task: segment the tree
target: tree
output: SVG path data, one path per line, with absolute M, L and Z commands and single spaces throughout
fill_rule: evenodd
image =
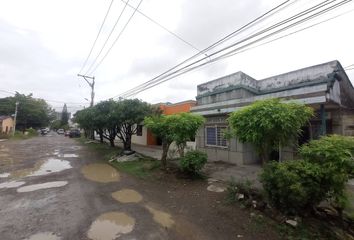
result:
M 118 138 L 123 141 L 124 151 L 131 151 L 131 139 L 133 134 L 136 134 L 137 130 L 137 126 L 142 123 L 145 117 L 152 114 L 152 110 L 151 106 L 147 103 L 137 99 L 126 99 L 118 102 L 113 113 L 118 124 L 117 133 Z
M 84 133 L 86 138 L 90 138 L 92 137 L 91 135 L 93 132 L 94 127 L 92 119 L 94 115 L 93 108 L 91 107 L 81 110 L 76 112 L 74 116 L 74 122 L 78 123 L 80 127 L 84 129 Z
M 116 102 L 112 100 L 107 100 L 109 101 L 103 101 L 99 103 L 94 106 L 94 118 L 93 116 L 94 127 L 100 136 L 101 143 L 102 141 L 103 143 L 103 138 L 107 139 L 110 143 L 111 148 L 112 147 L 116 146 L 115 145 L 114 141 L 117 135 L 118 128 L 119 124 L 118 117 L 116 111 L 117 106 L 117 102 Z
M 181 114 L 177 114 L 177 118 L 176 118 L 173 126 L 174 134 L 174 140 L 177 146 L 180 156 L 180 157 L 184 157 L 184 153 L 187 142 L 195 138 L 196 133 L 198 130 L 203 124 L 205 120 L 202 116 L 189 113 L 179 113 Z
M 163 151 L 161 159 L 163 169 L 167 167 L 167 156 L 169 148 L 171 143 L 175 141 L 179 149 L 180 155 L 183 156 L 184 154 L 184 150 L 187 141 L 192 139 L 195 135 L 198 129 L 204 122 L 204 118 L 200 116 L 187 113 L 180 113 L 182 114 L 166 115 L 146 117 L 144 121 L 145 126 L 151 130 L 155 135 L 161 138 L 162 142 L 162 147 Z
M 255 147 L 260 156 L 263 163 L 264 163 L 268 160 L 271 151 L 279 148 L 279 153 L 281 152 L 281 148 L 287 145 L 301 134 L 301 127 L 304 126 L 313 115 L 313 111 L 312 108 L 296 103 L 286 103 L 282 102 L 278 99 L 267 99 L 269 100 L 257 101 L 253 104 L 231 114 L 228 120 L 231 130 L 231 134 L 237 137 L 242 142 L 252 143 Z M 279 155 L 280 159 L 281 161 L 281 155 Z
M 162 167 L 164 169 L 166 169 L 167 165 L 167 156 L 169 148 L 174 139 L 174 132 L 172 126 L 174 121 L 175 123 L 176 115 L 162 115 L 160 116 L 156 116 L 146 117 L 144 121 L 144 125 L 148 128 L 158 137 L 162 140 L 162 149 L 163 151 L 161 159 Z
M 64 104 L 61 116 L 61 125 L 63 126 L 68 124 L 69 117 L 69 113 L 68 113 L 66 104 Z
M 16 128 L 25 131 L 26 129 L 31 127 L 34 128 L 46 127 L 53 118 L 53 109 L 49 106 L 45 100 L 41 99 L 32 98 L 32 94 L 26 95 L 16 92 L 15 96 L 11 97 L 8 97 L 0 99 L 0 115 L 10 115 L 14 114 L 15 110 L 16 102 L 19 102 L 18 109 L 17 120 L 16 124 Z

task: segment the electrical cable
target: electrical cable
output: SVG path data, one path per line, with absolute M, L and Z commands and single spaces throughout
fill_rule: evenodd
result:
M 111 46 L 103 57 L 93 69 L 89 74 L 93 74 L 96 70 L 102 63 L 108 55 L 121 36 L 128 25 L 138 9 L 141 4 L 143 0 L 140 0 L 139 4 L 137 6 L 128 20 L 122 29 L 119 34 L 114 41 Z
M 90 50 L 88 55 L 83 64 L 79 72 L 80 74 L 82 71 L 85 67 L 91 55 L 97 41 L 99 37 L 105 23 L 107 17 L 110 11 L 112 5 L 114 1 L 115 0 L 111 0 L 110 4 L 107 11 L 106 12 L 105 16 L 101 25 L 98 32 L 96 37 Z
M 261 20 L 266 16 L 280 8 L 289 2 L 291 0 L 287 0 L 267 11 L 241 27 L 212 44 L 198 53 L 191 56 L 175 66 L 166 71 L 162 73 L 150 80 L 146 82 L 141 85 L 137 86 L 138 87 L 148 84 L 156 79 L 160 78 L 161 77 L 171 71 L 175 69 L 189 61 L 215 47 L 221 44 L 231 38 L 235 35 L 247 29 L 254 24 Z M 111 98 L 115 98 L 121 95 L 126 93 L 125 91 L 123 94 L 117 95 Z M 136 88 L 136 87 L 132 89 L 127 91 L 127 92 L 132 90 Z
M 252 42 L 251 44 L 253 44 L 259 41 L 285 30 L 289 28 L 299 24 L 310 19 L 320 15 L 333 9 L 349 2 L 351 2 L 346 0 L 331 6 L 325 9 L 310 16 L 299 21 L 279 30 L 268 35 L 267 36 Z M 220 50 L 222 51 L 231 47 L 239 43 L 237 43 Z M 192 64 L 186 66 L 185 68 L 190 66 L 196 63 L 201 61 L 202 60 L 198 60 L 198 61 Z M 179 71 L 184 70 L 182 69 L 179 70 L 172 73 L 173 74 L 174 74 Z M 237 50 L 241 50 L 239 48 L 235 50 L 230 51 L 232 52 L 231 53 Z M 139 91 L 134 92 L 135 95 L 137 92 L 141 92 L 141 88 Z M 215 52 L 217 53 L 213 53 L 213 55 L 214 55 L 220 52 L 220 51 Z M 158 85 L 155 83 L 151 83 L 155 85 L 152 86 Z M 246 45 L 247 46 L 251 45 L 250 44 L 250 43 Z M 127 96 L 122 94 L 122 95 L 119 96 Z M 230 54 L 230 52 L 229 52 L 225 54 Z M 204 65 L 206 64 L 202 64 L 200 65 Z M 149 86 L 147 89 L 150 88 Z M 160 80 L 159 80 L 159 81 L 163 82 Z
M 92 68 L 93 67 L 100 56 L 105 47 L 114 31 L 124 12 L 130 0 L 128 0 L 121 11 L 110 32 L 104 43 L 99 52 L 96 56 L 91 64 L 87 70 L 85 74 L 86 75 L 88 75 L 88 73 Z
M 284 24 L 289 22 L 304 15 L 305 13 L 309 13 L 316 10 L 320 7 L 326 6 L 334 1 L 327 3 L 325 3 L 329 1 L 327 0 L 310 8 L 291 17 L 283 21 L 265 29 L 259 32 L 240 41 L 222 49 L 209 55 L 209 57 L 234 46 L 241 43 L 246 41 L 254 37 L 264 33 Z M 183 69 L 201 61 L 205 59 L 206 58 L 202 58 L 195 62 L 186 66 L 181 69 L 171 73 L 164 77 L 167 77 Z M 147 85 L 149 84 L 153 84 L 155 83 L 151 80 L 144 84 L 145 86 L 139 85 L 138 87 L 134 88 L 128 92 L 133 92 L 137 90 L 137 88 L 143 88 Z M 118 96 L 123 96 L 123 98 L 126 94 L 130 94 L 126 92 Z M 152 80 L 158 81 L 161 81 L 159 80 L 155 80 L 156 78 Z M 324 4 L 326 5 L 321 5 Z

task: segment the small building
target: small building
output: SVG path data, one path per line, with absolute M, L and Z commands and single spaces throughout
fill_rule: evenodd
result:
M 303 130 L 303 134 L 299 140 L 299 144 L 315 139 L 324 134 L 354 135 L 354 89 L 341 64 L 337 60 L 297 70 L 261 80 L 257 80 L 242 72 L 237 72 L 197 86 L 197 105 L 191 109 L 191 112 L 202 115 L 206 118 L 206 123 L 198 132 L 196 138 L 196 147 L 208 154 L 209 161 L 222 161 L 237 164 L 245 164 L 260 163 L 259 158 L 251 144 L 241 143 L 236 139 L 226 140 L 223 136 L 223 131 L 227 129 L 228 125 L 226 120 L 229 114 L 251 104 L 255 101 L 270 98 L 280 98 L 286 101 L 295 101 L 312 107 L 315 111 L 315 116 Z M 296 148 L 286 147 L 282 153 L 283 159 L 292 159 L 296 152 Z
M 10 116 L 0 116 L 0 133 L 3 134 L 7 135 L 12 133 L 14 125 L 14 121 L 12 117 Z
M 140 145 L 144 145 L 146 146 L 148 145 L 153 146 L 160 145 L 162 144 L 160 139 L 154 136 L 152 132 L 141 124 L 137 126 L 137 134 L 132 136 L 132 143 Z M 188 100 L 186 101 L 175 103 L 164 103 L 154 104 L 157 106 L 161 109 L 162 114 L 169 115 L 185 112 L 189 112 L 192 107 L 196 105 L 196 101 L 192 100 Z

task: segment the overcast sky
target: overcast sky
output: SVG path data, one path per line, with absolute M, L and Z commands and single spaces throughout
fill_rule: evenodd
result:
M 90 97 L 90 89 L 82 78 L 77 77 L 94 41 L 111 0 L 13 0 L 0 2 L 0 90 L 29 94 L 33 93 L 34 97 L 58 101 L 49 103 L 59 111 L 62 107 L 62 102 L 66 102 L 70 111 L 74 111 L 88 105 L 85 99 Z M 135 96 L 150 103 L 165 102 L 175 102 L 195 98 L 198 84 L 241 70 L 255 79 L 260 79 L 305 67 L 333 60 L 339 60 L 343 67 L 354 64 L 354 35 L 352 31 L 354 20 L 354 3 L 349 3 L 333 12 L 290 31 L 290 32 L 334 16 L 345 13 L 340 17 L 296 34 L 250 50 L 186 74 L 139 94 Z M 96 78 L 96 102 L 115 96 L 154 77 L 188 57 L 196 53 L 194 49 L 148 20 L 137 12 L 110 53 L 93 74 Z M 138 9 L 199 49 L 204 48 L 282 2 L 277 0 L 252 0 L 248 1 L 224 0 L 143 0 Z M 243 34 L 246 35 L 313 5 L 322 1 L 293 0 L 293 4 Z M 87 67 L 96 56 L 124 5 L 120 0 L 115 0 Z M 127 8 L 109 42 L 109 46 L 134 10 Z M 350 78 L 354 82 L 354 70 L 346 72 Z M 136 6 L 140 0 L 129 0 L 131 5 Z M 0 97 L 10 96 L 6 93 L 0 92 Z

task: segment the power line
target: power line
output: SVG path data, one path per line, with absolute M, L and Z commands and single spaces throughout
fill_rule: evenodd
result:
M 104 18 L 102 23 L 100 27 L 96 37 L 91 48 L 89 53 L 82 66 L 79 72 L 80 74 L 82 71 L 85 67 L 91 55 L 97 41 L 99 37 L 105 23 L 107 17 L 110 11 L 112 5 L 114 1 L 115 0 L 111 0 L 110 4 Z
M 95 64 L 105 47 L 114 31 L 124 12 L 126 8 L 128 3 L 129 3 L 129 0 L 128 0 L 126 4 L 125 4 L 118 17 L 109 34 L 100 50 L 91 64 L 84 75 L 90 75 L 89 72 Z
M 48 102 L 60 103 L 73 104 L 78 104 L 82 105 L 83 104 L 87 104 L 84 102 L 80 102 L 82 103 L 76 102 L 68 102 L 57 100 L 51 100 L 43 98 L 37 98 L 33 97 L 33 99 L 42 100 L 44 100 Z M 16 92 L 9 91 L 0 89 L 0 93 L 1 92 L 7 93 L 12 95 L 16 95 Z M 20 94 L 22 93 L 17 92 Z
M 151 82 L 152 82 L 173 70 L 181 66 L 189 61 L 210 50 L 221 44 L 236 35 L 247 29 L 254 24 L 261 20 L 268 15 L 282 7 L 290 1 L 291 0 L 287 0 L 267 11 L 251 21 L 229 34 L 209 46 L 198 53 L 191 56 L 175 66 L 157 76 L 150 80 L 130 90 L 119 95 L 114 96 L 113 98 L 115 98 L 119 96 L 121 96 L 129 92 L 130 92 L 139 87 L 143 87 Z
M 143 0 L 140 0 L 139 4 L 137 6 L 134 10 L 132 14 L 122 29 L 119 34 L 114 41 L 111 46 L 103 57 L 99 62 L 93 69 L 90 73 L 89 75 L 92 75 L 95 70 L 99 67 L 110 52 L 119 39 L 135 14 L 141 4 Z
M 304 22 L 307 21 L 312 18 L 316 17 L 336 8 L 340 6 L 349 2 L 349 1 L 346 0 L 339 3 L 333 5 L 310 16 L 302 19 L 299 21 L 289 25 L 283 28 L 265 36 L 252 42 L 245 45 L 240 48 L 235 49 L 221 56 L 222 57 L 233 52 L 238 51 L 245 47 L 255 43 L 259 41 L 281 32 Z M 192 70 L 203 65 L 205 65 L 209 63 L 209 62 L 201 64 L 197 66 L 187 70 L 184 70 L 185 68 L 190 67 L 196 63 L 197 63 L 203 60 L 204 59 L 201 59 L 197 61 L 184 67 L 183 68 L 169 74 L 163 78 L 154 82 L 150 83 L 150 86 L 145 86 L 143 87 L 139 86 L 133 89 L 135 91 L 131 91 L 128 93 L 119 95 L 122 96 L 128 97 L 131 95 L 136 94 L 147 89 L 157 85 L 170 79 L 174 78 L 175 76 L 170 77 L 172 75 L 174 74 L 178 74 L 178 76 L 182 74 Z M 240 43 L 238 42 L 237 42 L 212 54 L 213 55 L 208 55 L 211 56 L 217 54 L 238 44 Z M 185 72 L 179 74 L 178 73 L 179 71 L 183 71 Z M 307 11 L 309 13 L 307 9 L 305 12 Z M 166 77 L 170 78 L 166 79 Z M 294 19 L 289 18 L 292 20 Z
M 183 38 L 179 35 L 170 30 L 155 20 L 148 16 L 144 13 L 141 11 L 137 9 L 136 11 L 141 15 L 143 16 L 158 26 L 172 35 L 192 48 L 198 52 L 201 52 L 201 50 L 199 49 L 191 43 Z M 129 4 L 127 4 L 130 8 L 135 9 L 136 9 L 135 7 Z M 126 1 L 124 0 L 120 0 L 124 3 L 126 3 Z

